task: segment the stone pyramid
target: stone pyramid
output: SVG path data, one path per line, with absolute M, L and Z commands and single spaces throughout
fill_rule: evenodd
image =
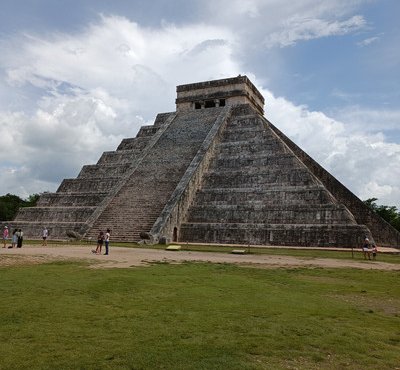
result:
M 380 246 L 399 247 L 400 234 L 386 222 L 372 212 L 352 193 L 267 120 L 263 116 L 264 98 L 245 75 L 232 78 L 177 86 L 176 112 L 158 114 L 153 125 L 142 127 L 135 138 L 124 139 L 115 151 L 103 153 L 96 165 L 84 165 L 76 179 L 64 179 L 56 192 L 43 194 L 36 207 L 21 209 L 14 221 L 7 223 L 12 227 L 22 228 L 28 238 L 39 238 L 43 227 L 49 228 L 52 238 L 65 239 L 69 236 L 95 239 L 99 230 L 111 229 L 114 241 L 136 241 L 145 240 L 150 243 L 178 241 L 225 244 L 342 247 L 359 247 L 366 235 Z

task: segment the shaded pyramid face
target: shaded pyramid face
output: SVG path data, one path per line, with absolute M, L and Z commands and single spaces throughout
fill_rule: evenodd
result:
M 234 115 L 227 125 L 216 148 L 214 157 L 192 204 L 189 209 L 186 222 L 181 225 L 180 240 L 194 242 L 271 245 L 342 246 L 358 245 L 365 234 L 369 234 L 367 227 L 358 224 L 347 208 L 333 197 L 322 184 L 288 147 L 273 130 L 268 122 L 249 108 Z
M 178 86 L 177 111 L 158 115 L 153 126 L 143 126 L 136 137 L 123 140 L 116 151 L 104 152 L 97 164 L 84 166 L 76 179 L 64 179 L 56 193 L 42 194 L 37 207 L 22 209 L 9 226 L 24 229 L 26 237 L 39 238 L 43 227 L 49 228 L 51 238 L 62 239 L 71 237 L 95 239 L 99 230 L 112 229 L 112 240 L 125 241 L 138 241 L 145 238 L 147 242 L 170 241 L 206 243 L 343 247 L 358 247 L 366 235 L 381 245 L 399 246 L 400 234 L 368 209 L 361 201 L 263 117 L 263 97 L 245 76 L 235 78 Z

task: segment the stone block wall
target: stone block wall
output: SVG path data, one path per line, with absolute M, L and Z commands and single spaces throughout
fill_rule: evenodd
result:
M 346 247 L 350 248 L 359 246 L 361 241 L 359 234 L 369 234 L 368 228 L 362 225 L 318 225 L 268 224 L 264 223 L 258 224 L 230 223 L 192 223 L 188 222 L 182 224 L 180 231 L 180 239 L 183 241 L 194 241 L 192 242 L 204 241 L 213 244 L 262 245 L 276 245 L 314 247 Z
M 388 223 L 373 212 L 355 195 L 314 160 L 278 129 L 268 122 L 272 129 L 282 140 L 310 170 L 336 199 L 347 207 L 356 219 L 357 223 L 366 225 L 373 235 L 375 242 L 379 245 L 400 248 L 400 233 Z
M 242 104 L 249 104 L 261 114 L 263 114 L 264 98 L 257 89 L 246 76 L 238 76 L 238 77 L 183 85 L 177 86 L 177 97 L 176 101 L 177 111 L 188 111 L 193 110 L 195 102 L 204 102 L 208 100 L 224 99 L 227 106 L 234 106 Z
M 357 224 L 353 216 L 322 184 L 318 179 L 299 159 L 255 110 L 251 110 L 251 106 L 240 106 L 225 127 L 215 148 L 213 157 L 199 189 L 179 230 L 179 240 L 185 242 L 231 243 L 236 244 L 326 246 L 337 246 L 350 247 L 359 246 L 365 235 L 371 236 L 367 227 Z

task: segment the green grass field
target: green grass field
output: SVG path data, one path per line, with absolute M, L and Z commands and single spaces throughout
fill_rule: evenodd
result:
M 23 265 L 0 268 L 0 369 L 396 369 L 400 368 L 400 289 L 398 272 L 338 269 L 263 269 L 239 267 L 225 264 L 157 264 L 147 267 L 124 269 L 90 269 L 84 264 L 60 262 L 38 265 Z

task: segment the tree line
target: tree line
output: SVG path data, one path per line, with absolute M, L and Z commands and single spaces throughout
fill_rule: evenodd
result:
M 375 202 L 379 199 L 375 198 L 370 198 L 364 201 L 363 201 L 371 210 L 377 214 L 382 218 L 389 223 L 396 229 L 400 232 L 400 213 L 398 209 L 394 206 L 379 205 Z
M 0 197 L 0 221 L 13 220 L 16 215 L 18 211 L 21 207 L 31 207 L 35 206 L 41 194 L 33 194 L 29 196 L 25 199 L 20 198 L 19 196 L 7 193 L 9 194 Z M 381 217 L 399 231 L 400 231 L 400 211 L 394 206 L 379 205 L 375 202 L 379 199 L 375 198 L 370 198 L 362 202 L 370 208 L 370 209 Z
M 18 196 L 9 193 L 0 197 L 0 221 L 4 221 L 13 220 L 17 213 L 20 208 L 25 207 L 31 207 L 35 206 L 41 194 L 34 194 L 30 195 L 25 200 Z

